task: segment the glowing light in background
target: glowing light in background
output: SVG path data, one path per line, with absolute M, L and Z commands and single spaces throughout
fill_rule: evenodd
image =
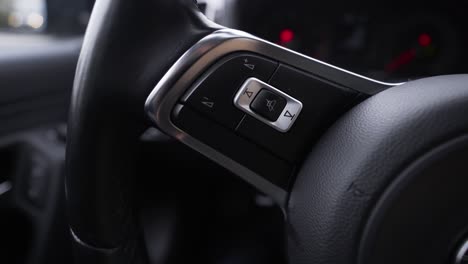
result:
M 47 23 L 47 0 L 0 0 L 0 29 L 6 29 L 21 32 L 41 31 L 46 27 Z
M 23 25 L 23 18 L 19 13 L 13 12 L 14 13 L 9 14 L 7 20 L 8 25 L 12 27 L 17 28 Z
M 39 29 L 44 23 L 44 17 L 41 15 L 37 13 L 32 13 L 28 15 L 27 20 L 27 24 L 34 29 Z
M 415 49 L 411 49 L 407 51 L 402 53 L 398 56 L 391 62 L 385 67 L 385 71 L 389 73 L 393 72 L 406 65 L 412 62 L 416 57 L 416 51 Z
M 425 47 L 429 46 L 432 42 L 432 39 L 430 35 L 426 33 L 422 33 L 424 34 L 419 35 L 418 40 L 418 44 L 419 42 L 420 46 Z
M 288 43 L 294 40 L 295 34 L 293 33 L 295 32 L 290 29 L 285 29 L 281 31 L 280 34 L 279 39 L 280 37 L 280 44 L 283 45 Z

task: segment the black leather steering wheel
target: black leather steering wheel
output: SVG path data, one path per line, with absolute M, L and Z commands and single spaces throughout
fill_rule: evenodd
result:
M 440 76 L 398 84 L 378 82 L 301 55 L 242 32 L 223 28 L 207 20 L 192 0 L 97 0 L 92 14 L 77 69 L 69 123 L 66 189 L 71 229 L 78 263 L 148 263 L 143 245 L 134 205 L 133 174 L 136 162 L 135 150 L 141 134 L 150 126 L 155 126 L 230 170 L 273 198 L 283 209 L 287 224 L 289 262 L 294 263 L 337 264 L 370 263 L 461 263 L 464 254 L 461 250 L 468 231 L 467 188 L 468 178 L 465 164 L 468 156 L 468 75 Z M 254 105 L 261 94 L 267 101 L 266 108 Z M 209 98 L 201 92 L 207 89 L 214 98 Z

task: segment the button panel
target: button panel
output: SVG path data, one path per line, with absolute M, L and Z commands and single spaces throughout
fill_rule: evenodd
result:
M 236 54 L 222 60 L 216 64 L 203 76 L 193 86 L 181 100 L 186 103 L 201 113 L 225 126 L 230 129 L 235 129 L 239 122 L 244 117 L 244 113 L 235 107 L 232 102 L 235 94 L 244 82 L 250 77 L 255 77 L 262 80 L 267 80 L 272 76 L 278 65 L 278 63 L 261 57 L 249 54 Z
M 220 60 L 214 64 L 192 84 L 190 89 L 179 99 L 179 103 L 173 113 L 173 124 L 186 133 L 253 172 L 268 180 L 272 184 L 282 188 L 288 188 L 288 183 L 295 166 L 304 156 L 309 147 L 331 123 L 356 94 L 348 89 L 331 84 L 312 75 L 257 55 L 245 53 L 236 53 Z
M 295 98 L 303 103 L 303 107 L 293 126 L 288 133 L 281 133 L 265 123 L 250 115 L 246 116 L 238 126 L 236 132 L 240 135 L 246 138 L 286 160 L 295 163 L 301 160 L 307 153 L 312 145 L 337 118 L 350 107 L 357 102 L 356 98 L 357 94 L 351 90 L 323 80 L 319 79 L 315 76 L 291 67 L 279 64 L 280 66 L 270 80 L 269 84 L 274 87 Z
M 234 103 L 238 108 L 266 124 L 274 128 L 279 131 L 284 133 L 289 131 L 294 123 L 297 119 L 302 109 L 302 103 L 294 98 L 266 83 L 256 78 L 249 78 L 242 86 L 234 98 Z M 270 100 L 263 100 L 264 105 L 263 110 L 260 105 L 262 102 L 257 102 L 257 97 L 261 95 L 265 91 L 266 91 L 273 95 Z M 278 111 L 276 107 L 280 108 L 283 100 L 285 101 L 283 111 Z M 277 111 L 280 113 L 278 117 L 274 118 L 273 114 Z M 274 112 L 270 116 L 270 112 Z

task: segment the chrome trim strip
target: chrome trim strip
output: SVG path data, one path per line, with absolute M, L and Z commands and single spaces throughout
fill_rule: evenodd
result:
M 164 132 L 175 138 L 236 174 L 271 197 L 281 206 L 285 205 L 287 197 L 287 192 L 281 188 L 271 183 L 242 165 L 203 143 L 176 127 L 171 120 L 172 111 L 179 100 L 195 81 L 212 65 L 219 59 L 231 53 L 238 52 L 250 52 L 262 55 L 300 69 L 325 79 L 329 80 L 370 95 L 375 94 L 389 87 L 399 85 L 381 82 L 367 78 L 300 54 L 256 37 L 241 31 L 229 29 L 221 29 L 205 37 L 198 42 L 183 55 L 169 70 L 159 82 L 149 96 L 145 104 L 145 111 L 152 122 Z

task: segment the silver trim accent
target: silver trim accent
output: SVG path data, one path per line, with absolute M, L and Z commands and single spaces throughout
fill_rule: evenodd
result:
M 455 257 L 455 264 L 462 264 L 464 261 L 468 261 L 467 256 L 468 258 L 468 240 L 466 240 L 462 245 L 457 252 L 457 253 Z
M 262 55 L 303 70 L 325 79 L 337 81 L 343 85 L 368 94 L 375 94 L 389 87 L 399 85 L 381 82 L 370 79 L 308 57 L 240 31 L 229 29 L 221 29 L 203 38 L 187 51 L 169 70 L 158 83 L 149 96 L 145 104 L 145 111 L 152 122 L 165 133 L 175 138 L 236 174 L 263 192 L 270 196 L 282 207 L 286 206 L 287 192 L 249 169 L 196 139 L 175 126 L 171 120 L 172 110 L 179 100 L 196 80 L 212 65 L 219 59 L 231 53 L 238 52 L 250 52 Z
M 10 181 L 6 181 L 0 184 L 0 196 L 4 195 L 5 194 L 11 190 L 12 189 L 12 185 Z
M 92 246 L 81 240 L 71 227 L 69 229 L 72 237 L 75 241 L 76 242 L 85 248 L 90 248 L 93 250 L 102 252 L 108 254 L 113 254 L 119 249 L 118 247 L 112 248 L 101 248 Z
M 302 109 L 302 103 L 294 98 L 274 87 L 256 78 L 248 78 L 245 82 L 240 89 L 236 95 L 234 99 L 234 105 L 243 111 L 264 123 L 270 126 L 279 131 L 284 133 L 288 131 L 297 119 Z M 266 119 L 254 112 L 250 107 L 256 96 L 261 89 L 266 89 L 271 91 L 281 96 L 286 99 L 287 103 L 285 107 L 277 120 L 273 122 Z M 288 112 L 292 117 L 286 117 Z M 250 96 L 246 93 L 251 92 Z

